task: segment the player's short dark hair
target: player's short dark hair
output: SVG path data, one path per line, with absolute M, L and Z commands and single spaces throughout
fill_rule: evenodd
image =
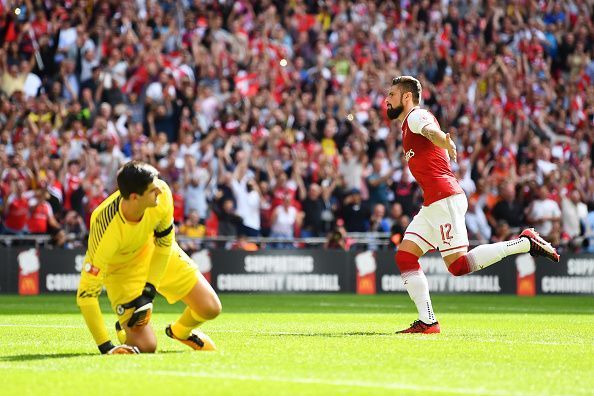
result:
M 413 103 L 417 106 L 420 102 L 422 88 L 421 83 L 415 78 L 411 76 L 399 76 L 392 80 L 392 86 L 398 86 L 402 89 L 402 93 L 411 92 L 413 97 Z
M 146 163 L 139 161 L 130 161 L 120 168 L 117 175 L 117 184 L 121 195 L 124 199 L 128 199 L 131 194 L 135 193 L 140 195 L 144 194 L 150 184 L 159 176 L 159 172 L 152 166 Z

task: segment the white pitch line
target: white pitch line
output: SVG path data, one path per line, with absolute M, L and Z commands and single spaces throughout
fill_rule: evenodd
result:
M 430 386 L 393 382 L 378 382 L 362 381 L 340 380 L 332 380 L 317 378 L 292 378 L 288 377 L 214 373 L 198 373 L 190 371 L 143 370 L 141 373 L 161 376 L 188 377 L 229 380 L 285 383 L 315 385 L 323 385 L 341 387 L 347 387 L 412 391 L 440 393 L 452 393 L 474 395 L 484 395 L 501 396 L 516 395 L 520 396 L 533 395 L 542 395 L 542 394 L 500 391 L 481 388 L 466 388 L 435 386 Z M 59 369 L 44 367 L 34 367 L 18 365 L 11 365 L 5 366 L 0 362 L 0 370 L 5 369 L 12 369 L 39 372 L 62 371 Z M 136 370 L 118 370 L 118 373 L 123 373 L 138 374 Z M 91 371 L 97 375 L 96 369 L 83 371 Z
M 193 372 L 191 376 L 201 378 L 211 378 L 233 380 L 239 380 L 261 382 L 274 382 L 332 386 L 345 387 L 374 388 L 400 390 L 419 391 L 443 393 L 452 393 L 478 395 L 512 395 L 515 393 L 510 393 L 498 391 L 491 391 L 483 389 L 456 388 L 452 388 L 437 386 L 427 386 L 394 382 L 374 382 L 362 381 L 340 380 L 331 380 L 316 378 L 292 378 L 273 376 L 245 375 L 238 374 L 206 373 L 202 374 Z M 186 372 L 173 371 L 155 370 L 153 374 L 167 376 L 186 376 Z
M 321 302 L 315 305 L 325 307 L 354 307 L 367 308 L 371 307 L 376 308 L 384 308 L 388 309 L 397 308 L 403 308 L 409 306 L 404 304 L 384 304 L 362 303 L 347 303 L 343 304 L 339 303 L 329 303 Z

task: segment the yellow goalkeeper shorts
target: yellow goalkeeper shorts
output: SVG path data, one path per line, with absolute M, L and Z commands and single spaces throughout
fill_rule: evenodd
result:
M 175 243 L 173 247 L 173 251 L 162 279 L 157 289 L 158 293 L 164 296 L 170 304 L 175 303 L 187 295 L 198 281 L 197 271 L 198 267 L 186 253 Z M 117 307 L 133 300 L 141 294 L 147 278 L 152 252 L 151 248 L 147 255 L 141 260 L 111 274 L 105 280 L 105 286 L 113 311 L 118 313 Z M 131 315 L 134 310 L 126 310 L 127 312 L 120 316 L 120 322 Z

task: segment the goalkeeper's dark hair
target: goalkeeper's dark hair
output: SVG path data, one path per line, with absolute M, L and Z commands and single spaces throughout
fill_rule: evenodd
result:
M 392 86 L 399 86 L 403 94 L 407 92 L 411 92 L 413 97 L 413 104 L 418 105 L 420 101 L 422 91 L 422 87 L 420 82 L 415 78 L 411 76 L 400 76 L 392 79 Z
M 152 166 L 146 163 L 139 161 L 130 161 L 120 168 L 117 175 L 117 184 L 121 195 L 124 199 L 128 199 L 133 192 L 140 195 L 144 194 L 150 184 L 159 176 L 159 172 Z

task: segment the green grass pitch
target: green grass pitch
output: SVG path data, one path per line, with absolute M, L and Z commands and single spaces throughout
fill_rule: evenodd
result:
M 157 299 L 153 322 L 159 341 L 159 353 L 133 356 L 100 356 L 71 295 L 30 297 L 0 296 L 0 394 L 5 395 L 252 395 L 447 395 L 594 395 L 594 298 L 545 296 L 533 298 L 475 295 L 434 295 L 434 307 L 442 327 L 441 335 L 397 335 L 393 333 L 415 320 L 414 307 L 406 295 L 358 296 L 356 295 L 222 295 L 223 315 L 202 327 L 218 345 L 218 352 L 195 352 L 165 336 L 162 329 L 181 312 L 182 305 L 171 306 Z M 116 316 L 108 310 L 107 300 L 102 296 L 102 306 L 110 330 Z

